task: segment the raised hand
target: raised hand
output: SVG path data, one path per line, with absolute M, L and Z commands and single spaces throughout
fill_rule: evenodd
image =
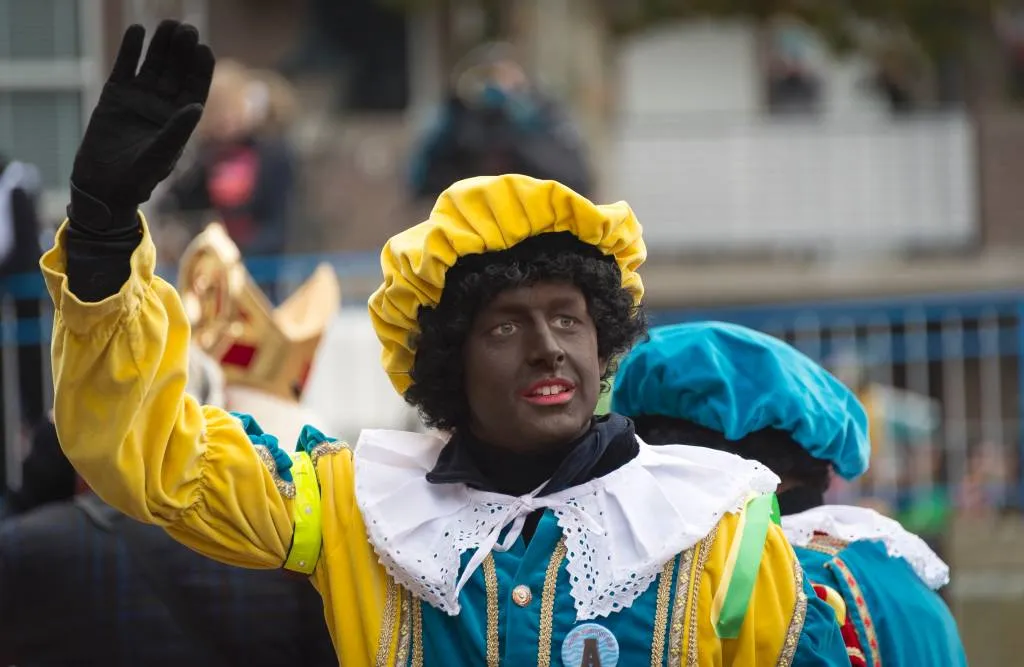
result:
M 148 200 L 155 186 L 169 175 L 199 120 L 208 94 L 215 62 L 210 47 L 199 43 L 198 31 L 193 26 L 166 19 L 156 29 L 142 65 L 138 67 L 145 34 L 143 26 L 133 25 L 127 29 L 111 72 L 93 112 L 75 159 L 71 178 L 72 194 L 69 215 L 76 224 L 101 233 L 127 221 L 133 225 L 138 205 Z

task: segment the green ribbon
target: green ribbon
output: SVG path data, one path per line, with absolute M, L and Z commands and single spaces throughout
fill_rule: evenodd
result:
M 770 523 L 780 523 L 780 515 L 778 501 L 774 493 L 758 496 L 750 500 L 745 509 L 746 515 L 739 548 L 736 560 L 718 621 L 715 626 L 716 635 L 723 639 L 734 639 L 738 637 L 744 620 L 756 580 Z

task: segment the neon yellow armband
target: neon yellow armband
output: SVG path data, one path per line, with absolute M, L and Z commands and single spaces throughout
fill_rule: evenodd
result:
M 313 463 L 308 453 L 295 451 L 292 455 L 293 465 L 291 469 L 296 491 L 293 507 L 294 530 L 291 548 L 284 566 L 286 569 L 308 575 L 312 574 L 320 554 L 322 541 L 322 518 L 320 488 Z

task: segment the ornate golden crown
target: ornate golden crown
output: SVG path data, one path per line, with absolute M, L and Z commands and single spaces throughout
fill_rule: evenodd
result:
M 322 336 L 340 306 L 341 293 L 339 281 L 332 267 L 324 263 L 277 309 L 259 288 L 243 264 L 240 251 L 220 223 L 212 223 L 189 244 L 180 262 L 178 289 L 192 326 L 194 342 L 222 366 L 227 384 L 253 387 L 293 401 L 300 396 Z

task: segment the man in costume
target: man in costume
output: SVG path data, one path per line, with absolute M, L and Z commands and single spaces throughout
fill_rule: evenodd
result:
M 624 417 L 592 417 L 611 359 L 625 351 L 645 330 L 638 268 L 646 256 L 639 225 L 626 203 L 599 207 L 558 183 L 519 176 L 484 177 L 457 183 L 441 196 L 428 220 L 392 238 L 382 251 L 383 286 L 370 298 L 372 320 L 383 346 L 383 363 L 396 389 L 450 440 L 399 431 L 364 431 L 354 450 L 307 426 L 294 449 L 261 429 L 254 418 L 200 405 L 184 391 L 189 323 L 177 292 L 153 274 L 155 250 L 137 206 L 168 171 L 200 115 L 214 59 L 193 28 L 168 21 L 159 26 L 137 74 L 144 30 L 130 27 L 76 157 L 69 216 L 41 267 L 56 307 L 54 336 L 55 418 L 62 446 L 79 471 L 105 500 L 142 521 L 159 524 L 178 540 L 217 560 L 252 568 L 284 568 L 308 575 L 323 598 L 328 625 L 343 665 L 743 665 L 845 665 L 846 654 L 832 610 L 815 597 L 770 510 L 778 477 L 759 464 L 703 448 L 642 446 Z
M 612 409 L 633 419 L 639 436 L 652 445 L 681 442 L 732 452 L 765 464 L 782 479 L 778 499 L 784 528 L 818 594 L 833 604 L 842 623 L 852 665 L 927 665 L 931 667 L 967 665 L 954 619 L 935 590 L 948 582 L 949 569 L 922 540 L 873 510 L 859 507 L 823 505 L 832 472 L 850 480 L 864 473 L 868 466 L 869 446 L 866 413 L 854 393 L 818 364 L 779 339 L 736 325 L 703 321 L 657 328 L 622 361 L 613 390 Z

